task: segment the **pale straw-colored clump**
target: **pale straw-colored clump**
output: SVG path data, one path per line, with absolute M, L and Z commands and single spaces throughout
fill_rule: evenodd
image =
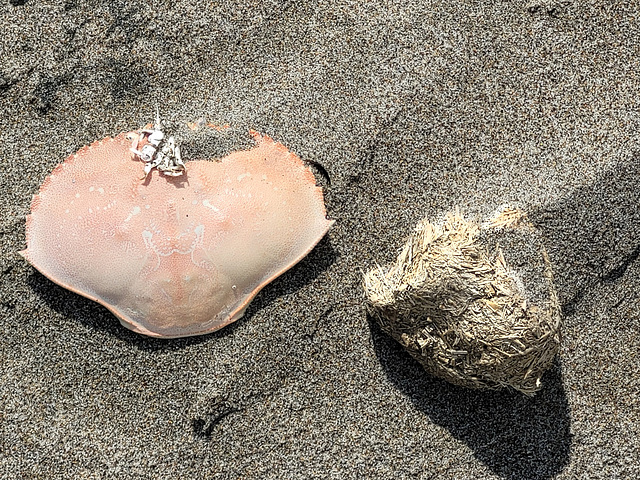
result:
M 473 388 L 497 388 L 510 387 L 530 395 L 540 389 L 542 375 L 551 364 L 559 348 L 561 320 L 559 303 L 553 284 L 551 266 L 539 236 L 520 209 L 506 207 L 489 222 L 481 224 L 466 220 L 457 212 L 448 215 L 443 223 L 435 225 L 426 220 L 421 222 L 400 253 L 395 264 L 370 270 L 363 279 L 369 311 L 385 331 L 403 345 L 407 351 L 423 365 L 427 372 L 455 384 Z

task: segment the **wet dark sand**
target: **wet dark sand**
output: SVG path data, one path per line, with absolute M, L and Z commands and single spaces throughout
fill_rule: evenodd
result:
M 0 7 L 0 193 L 2 202 L 0 276 L 0 479 L 302 478 L 603 479 L 640 477 L 640 366 L 640 276 L 640 133 L 640 4 L 620 1 L 568 1 L 294 2 L 155 2 L 108 2 L 11 0 Z M 306 259 L 263 290 L 239 322 L 208 336 L 166 341 L 143 337 L 127 330 L 107 310 L 48 281 L 15 253 L 25 247 L 24 223 L 32 195 L 54 166 L 84 145 L 152 121 L 156 104 L 175 125 L 201 118 L 245 132 L 249 127 L 270 135 L 307 160 L 323 165 L 331 182 L 319 175 L 334 228 Z M 459 205 L 470 216 L 485 216 L 507 203 L 522 207 L 545 236 L 565 316 L 564 343 L 554 368 L 544 378 L 544 389 L 531 399 L 514 392 L 480 392 L 461 389 L 424 375 L 418 364 L 368 320 L 362 302 L 361 271 L 392 260 L 415 224 L 425 216 L 435 219 Z M 220 154 L 243 146 L 246 138 L 225 131 L 190 144 L 192 154 Z

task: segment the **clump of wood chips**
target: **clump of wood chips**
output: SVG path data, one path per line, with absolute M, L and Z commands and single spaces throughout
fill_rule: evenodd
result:
M 559 348 L 561 320 L 559 303 L 553 284 L 551 266 L 540 237 L 521 210 L 509 207 L 504 209 L 489 222 L 482 224 L 466 220 L 457 212 L 448 215 L 444 223 L 434 225 L 425 220 L 420 223 L 400 253 L 395 264 L 370 270 L 363 279 L 370 314 L 378 321 L 384 331 L 394 338 L 433 375 L 462 386 L 474 388 L 495 388 L 511 387 L 530 396 L 541 388 L 541 376 L 551 364 Z

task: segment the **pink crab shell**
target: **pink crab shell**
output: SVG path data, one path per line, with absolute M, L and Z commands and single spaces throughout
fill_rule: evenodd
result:
M 37 269 L 55 283 L 104 305 L 128 328 L 149 336 L 171 338 L 205 334 L 219 329 L 241 317 L 249 303 L 263 287 L 305 257 L 327 232 L 334 221 L 327 220 L 321 188 L 317 187 L 312 173 L 297 156 L 270 138 L 252 132 L 257 144 L 251 150 L 233 152 L 219 161 L 189 161 L 184 176 L 167 177 L 154 170 L 143 180 L 143 164 L 129 151 L 138 134 L 132 132 L 105 139 L 83 148 L 55 168 L 34 197 L 26 225 L 27 249 L 20 253 Z

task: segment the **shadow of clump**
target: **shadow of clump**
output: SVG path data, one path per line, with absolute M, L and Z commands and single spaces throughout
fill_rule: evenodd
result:
M 74 319 L 93 329 L 104 331 L 142 350 L 157 351 L 175 351 L 216 338 L 232 334 L 241 325 L 247 321 L 261 309 L 267 306 L 281 296 L 295 292 L 313 280 L 336 260 L 336 254 L 327 236 L 300 262 L 268 285 L 254 298 L 241 319 L 211 334 L 172 339 L 159 339 L 138 334 L 121 325 L 118 319 L 104 307 L 82 296 L 65 289 L 54 283 L 35 270 L 29 277 L 28 284 L 50 308 L 63 315 Z
M 429 416 L 432 421 L 448 429 L 452 435 L 466 443 L 474 452 L 475 456 L 485 464 L 496 474 L 504 478 L 540 480 L 550 478 L 557 474 L 568 464 L 571 444 L 569 407 L 562 383 L 560 364 L 556 363 L 543 377 L 544 388 L 532 398 L 511 390 L 489 391 L 465 389 L 428 375 L 419 364 L 394 340 L 383 332 L 372 318 L 368 316 L 374 350 L 389 380 L 412 401 L 415 407 Z

